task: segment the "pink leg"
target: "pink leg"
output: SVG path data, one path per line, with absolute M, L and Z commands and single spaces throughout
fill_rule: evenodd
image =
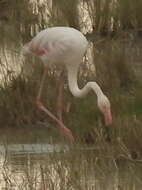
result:
M 47 66 L 44 70 L 44 71 L 40 85 L 39 91 L 37 96 L 36 103 L 37 107 L 42 110 L 53 120 L 58 124 L 60 131 L 60 132 L 72 142 L 74 142 L 74 138 L 71 131 L 67 128 L 65 126 L 62 121 L 57 118 L 46 108 L 45 107 L 42 103 L 40 99 L 41 99 L 41 94 L 43 87 L 44 82 L 47 74 L 47 69 L 48 71 Z
M 63 116 L 62 118 L 64 108 L 63 99 L 63 94 L 64 82 L 64 78 L 63 74 L 64 76 L 64 71 L 62 71 L 60 75 L 58 85 L 57 83 L 58 87 L 58 92 L 57 101 L 56 108 L 57 112 L 57 116 L 59 119 L 59 120 L 63 122 Z

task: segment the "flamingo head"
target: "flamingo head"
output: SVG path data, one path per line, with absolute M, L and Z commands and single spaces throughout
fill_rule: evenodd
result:
M 98 97 L 98 105 L 99 109 L 104 116 L 104 118 L 106 126 L 110 125 L 112 122 L 112 118 L 111 109 L 110 102 L 106 96 L 104 95 L 100 95 L 102 96 Z

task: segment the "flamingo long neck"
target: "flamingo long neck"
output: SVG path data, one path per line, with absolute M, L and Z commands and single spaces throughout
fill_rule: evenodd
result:
M 96 93 L 97 97 L 99 97 L 103 95 L 104 95 L 101 89 L 97 83 L 95 82 L 89 82 L 81 89 L 79 89 L 77 81 L 78 68 L 78 64 L 77 66 L 68 65 L 67 68 L 68 74 L 68 78 L 69 88 L 72 94 L 76 97 L 83 97 L 87 95 L 90 90 L 92 90 Z

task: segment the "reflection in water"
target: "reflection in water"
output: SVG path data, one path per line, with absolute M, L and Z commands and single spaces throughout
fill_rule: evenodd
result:
M 42 174 L 45 167 L 46 165 L 46 170 L 50 172 L 50 177 L 54 182 L 55 178 L 58 187 L 57 179 L 59 178 L 56 179 L 56 173 L 52 164 L 49 164 L 48 160 L 48 156 L 50 152 L 55 153 L 59 152 L 62 153 L 68 150 L 68 147 L 66 146 L 46 144 L 12 144 L 6 146 L 0 145 L 0 155 L 1 153 L 0 160 L 0 189 L 16 190 L 23 189 L 21 190 L 27 189 L 31 190 L 32 189 L 45 189 L 45 184 L 43 184 L 43 178 Z M 55 183 L 54 186 L 56 185 Z
M 104 190 L 114 190 L 123 189 L 141 190 L 142 184 L 142 166 L 140 163 L 130 162 L 123 159 L 116 160 L 113 158 L 104 158 L 97 153 L 98 149 L 92 149 L 88 148 L 84 149 L 77 148 L 77 150 L 68 149 L 70 148 L 65 145 L 37 144 L 13 144 L 5 146 L 0 145 L 0 189 L 5 190 L 20 190 L 18 189 L 27 190 L 53 190 L 51 189 L 60 190 L 75 190 L 79 189 Z
M 11 154 L 17 154 L 15 155 L 22 154 L 35 154 L 33 153 L 37 154 L 46 153 L 55 152 L 59 152 L 65 150 L 63 151 L 67 150 L 66 151 L 68 150 L 68 146 L 67 145 L 63 145 L 55 144 L 56 145 L 48 144 L 11 144 L 4 146 L 5 145 L 0 145 L 0 152 L 3 153 L 7 152 Z

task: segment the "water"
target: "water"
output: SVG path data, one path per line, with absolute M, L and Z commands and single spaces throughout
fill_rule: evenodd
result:
M 45 167 L 45 164 L 48 159 L 48 155 L 51 153 L 61 153 L 68 151 L 68 147 L 66 145 L 62 145 L 56 144 L 55 145 L 44 143 L 40 143 L 42 144 L 16 144 L 0 145 L 0 189 L 16 190 L 21 189 L 41 189 L 42 184 L 41 183 L 41 167 Z M 48 167 L 52 167 L 49 170 L 53 170 L 52 164 Z
M 29 154 L 36 154 L 36 155 L 44 153 L 44 154 L 49 153 L 64 151 L 67 151 L 68 149 L 69 148 L 65 145 L 53 144 L 55 145 L 51 144 L 40 143 L 42 144 L 37 143 L 39 144 L 14 144 L 4 145 L 0 145 L 0 152 L 3 156 L 4 155 L 8 152 L 10 155 L 14 155 Z
M 0 148 L 0 190 L 20 190 L 18 189 L 26 190 L 45 190 L 56 189 L 54 190 L 62 189 L 69 189 L 69 182 L 72 189 L 77 190 L 77 187 L 97 190 L 116 190 L 120 189 L 131 190 L 141 190 L 142 186 L 142 163 L 140 162 L 138 163 L 123 159 L 117 159 L 109 157 L 104 159 L 101 155 L 98 154 L 99 148 L 93 147 L 95 146 L 89 147 L 70 147 L 66 144 L 62 144 L 39 143 L 31 143 L 25 144 L 15 143 L 3 144 L 1 141 Z M 10 135 L 8 138 L 10 139 Z M 85 161 L 89 160 L 89 162 Z

